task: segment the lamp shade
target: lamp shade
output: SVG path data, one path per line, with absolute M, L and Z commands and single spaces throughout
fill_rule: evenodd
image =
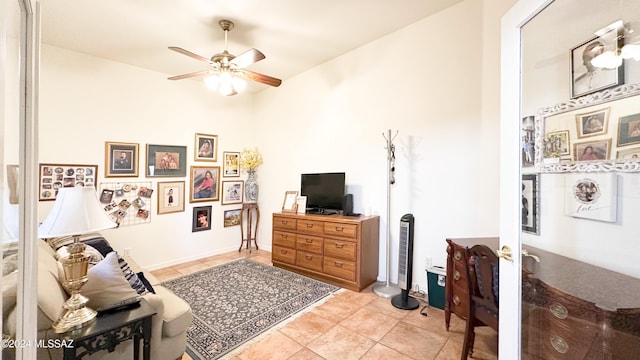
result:
M 91 187 L 70 187 L 68 188 L 61 188 L 58 192 L 55 202 L 52 209 L 45 220 L 38 228 L 38 238 L 45 238 L 75 235 L 79 235 L 87 233 L 116 227 L 117 225 L 104 211 L 102 206 L 98 201 L 95 188 Z

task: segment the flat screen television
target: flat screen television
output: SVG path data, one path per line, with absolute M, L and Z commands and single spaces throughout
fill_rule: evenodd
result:
M 323 173 L 301 174 L 301 190 L 300 194 L 307 197 L 306 212 L 310 213 L 331 214 L 343 210 L 342 205 L 345 194 L 345 172 L 339 172 L 337 173 Z

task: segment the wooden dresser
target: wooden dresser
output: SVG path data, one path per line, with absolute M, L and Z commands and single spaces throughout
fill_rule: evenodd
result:
M 539 263 L 528 257 L 523 257 L 522 296 L 522 360 L 532 359 L 541 360 L 556 359 L 577 360 L 605 359 L 636 360 L 640 358 L 640 279 L 635 278 L 526 245 L 529 254 L 540 257 Z M 445 306 L 445 323 L 448 331 L 451 312 L 466 319 L 467 283 L 463 266 L 467 262 L 465 249 L 476 244 L 484 244 L 494 249 L 499 249 L 499 238 L 467 238 L 463 239 L 447 239 L 448 252 Z
M 336 215 L 319 215 L 288 213 L 273 213 L 272 244 L 272 261 L 275 266 L 296 272 L 332 284 L 356 291 L 360 291 L 375 282 L 378 274 L 379 234 L 379 216 L 367 216 L 351 217 Z

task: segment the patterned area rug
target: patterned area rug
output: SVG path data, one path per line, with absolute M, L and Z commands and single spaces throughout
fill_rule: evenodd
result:
M 338 290 L 340 288 L 292 272 L 246 259 L 242 259 L 225 264 L 162 283 L 166 287 L 190 304 L 194 315 L 194 321 L 187 331 L 187 353 L 196 360 L 211 360 L 216 359 L 308 306 Z

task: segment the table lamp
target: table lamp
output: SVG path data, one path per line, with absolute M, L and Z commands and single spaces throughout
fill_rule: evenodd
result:
M 68 255 L 58 260 L 62 265 L 64 276 L 62 285 L 70 295 L 63 305 L 63 312 L 59 319 L 53 323 L 52 327 L 55 333 L 62 333 L 79 328 L 93 321 L 96 316 L 96 311 L 86 306 L 88 299 L 80 293 L 80 289 L 87 281 L 87 274 L 90 257 L 84 253 L 85 245 L 79 241 L 79 235 L 116 227 L 116 223 L 110 219 L 97 199 L 96 189 L 92 187 L 74 187 L 72 188 L 62 188 L 58 191 L 54 205 L 44 222 L 38 228 L 38 238 L 46 238 L 66 236 L 73 236 L 73 244 L 68 245 Z

